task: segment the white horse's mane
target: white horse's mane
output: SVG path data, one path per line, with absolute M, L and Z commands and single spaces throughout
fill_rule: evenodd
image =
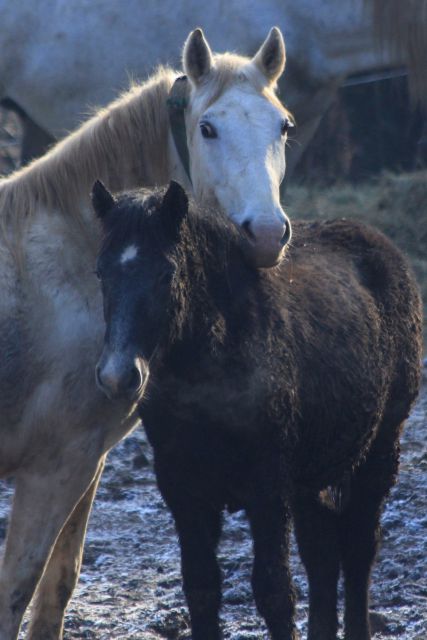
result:
M 160 68 L 154 76 L 141 85 L 135 85 L 107 107 L 100 110 L 77 130 L 58 143 L 45 155 L 0 181 L 0 217 L 13 225 L 14 219 L 22 217 L 30 218 L 38 206 L 43 205 L 47 210 L 73 216 L 78 214 L 83 198 L 88 198 L 94 180 L 97 176 L 114 190 L 124 189 L 137 184 L 153 184 L 157 181 L 166 180 L 168 170 L 166 153 L 168 129 L 166 99 L 177 73 L 168 68 Z

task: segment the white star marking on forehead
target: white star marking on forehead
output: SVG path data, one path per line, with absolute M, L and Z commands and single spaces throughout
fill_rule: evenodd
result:
M 132 244 L 125 248 L 122 253 L 120 257 L 120 264 L 124 264 L 130 261 L 135 259 L 138 253 L 138 248 L 137 246 Z

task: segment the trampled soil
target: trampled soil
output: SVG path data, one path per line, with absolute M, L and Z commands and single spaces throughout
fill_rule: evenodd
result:
M 157 490 L 151 463 L 151 453 L 141 427 L 111 452 L 97 497 L 90 522 L 81 577 L 67 614 L 65 639 L 110 640 L 114 639 L 131 640 L 190 639 L 188 616 L 181 587 L 179 552 L 173 522 Z M 402 442 L 402 453 L 399 480 L 387 502 L 383 517 L 383 543 L 372 577 L 371 600 L 372 624 L 375 639 L 424 640 L 427 636 L 427 379 L 421 395 L 407 423 Z M 267 637 L 265 628 L 254 607 L 250 586 L 252 549 L 247 525 L 243 514 L 226 515 L 220 553 L 224 580 L 222 617 L 227 640 L 260 640 Z M 298 594 L 297 620 L 304 639 L 307 632 L 307 586 L 303 569 L 294 544 L 292 550 L 292 570 Z M 0 523 L 5 524 L 12 488 L 3 484 L 0 493 Z

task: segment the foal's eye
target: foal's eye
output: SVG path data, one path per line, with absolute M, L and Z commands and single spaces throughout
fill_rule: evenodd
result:
M 281 121 L 281 135 L 283 136 L 288 133 L 289 130 L 294 126 L 291 121 L 287 118 Z
M 209 139 L 217 138 L 217 133 L 215 129 L 210 123 L 203 121 L 200 124 L 200 128 L 202 136 Z

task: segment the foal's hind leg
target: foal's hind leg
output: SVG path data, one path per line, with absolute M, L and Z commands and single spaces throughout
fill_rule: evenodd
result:
M 0 640 L 16 640 L 23 614 L 42 575 L 53 546 L 66 520 L 95 477 L 99 462 L 99 458 L 92 455 L 89 459 L 83 455 L 78 459 L 65 449 L 62 453 L 65 461 L 59 468 L 55 465 L 52 470 L 52 460 L 46 460 L 44 465 L 32 471 L 28 470 L 22 471 L 16 479 L 16 487 L 11 518 L 0 576 Z M 77 451 L 88 451 L 93 444 L 86 441 L 74 444 Z
M 351 483 L 350 500 L 341 517 L 341 555 L 345 584 L 345 640 L 370 640 L 368 593 L 371 569 L 377 551 L 380 535 L 380 518 L 383 500 L 394 483 L 398 468 L 399 454 L 397 434 L 395 440 L 389 444 L 376 440 L 366 460 L 355 473 Z
M 29 640 L 58 640 L 62 638 L 65 609 L 73 592 L 79 576 L 87 524 L 93 501 L 104 466 L 105 458 L 103 458 L 100 463 L 94 479 L 68 519 L 57 540 L 44 574 L 38 588 L 31 619 L 31 625 L 27 636 Z
M 308 640 L 335 640 L 338 626 L 337 613 L 337 587 L 340 565 L 338 514 L 321 503 L 317 494 L 299 490 L 296 495 L 293 509 L 296 537 L 301 558 L 307 573 L 309 588 L 309 611 Z

